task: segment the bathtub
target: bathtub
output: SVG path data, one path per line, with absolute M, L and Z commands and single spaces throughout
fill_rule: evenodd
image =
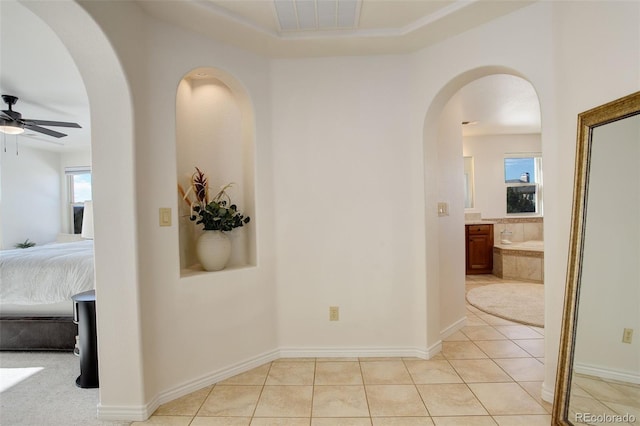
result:
M 504 279 L 512 279 L 543 283 L 544 259 L 544 241 L 532 240 L 531 241 L 515 242 L 508 244 L 495 244 L 493 251 L 493 274 Z

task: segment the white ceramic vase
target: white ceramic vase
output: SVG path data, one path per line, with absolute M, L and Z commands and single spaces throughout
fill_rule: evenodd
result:
M 229 260 L 231 252 L 231 243 L 227 235 L 223 231 L 207 230 L 198 238 L 196 244 L 196 253 L 202 267 L 207 271 L 216 271 L 224 269 Z

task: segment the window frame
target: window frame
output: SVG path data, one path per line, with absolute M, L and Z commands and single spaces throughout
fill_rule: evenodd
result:
M 74 176 L 88 174 L 92 177 L 92 171 L 90 166 L 76 166 L 72 167 L 66 167 L 64 171 L 65 175 L 67 190 L 67 203 L 68 219 L 67 224 L 71 234 L 81 234 L 81 223 L 79 229 L 76 229 L 75 216 L 76 209 L 81 208 L 83 214 L 84 206 L 84 200 L 81 202 L 75 202 L 75 183 Z
M 524 152 L 522 153 L 505 153 L 503 160 L 503 172 L 505 188 L 505 214 L 508 216 L 543 216 L 543 184 L 542 161 L 542 154 L 539 152 Z M 535 212 L 508 212 L 508 202 L 507 200 L 509 188 L 527 187 L 528 186 L 535 186 Z M 526 159 L 530 158 L 534 160 L 534 176 L 530 178 L 529 182 L 507 182 L 506 169 L 506 160 L 516 158 Z

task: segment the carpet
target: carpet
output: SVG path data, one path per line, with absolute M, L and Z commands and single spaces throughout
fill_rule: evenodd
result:
M 75 384 L 75 380 L 79 373 L 79 358 L 69 352 L 22 352 L 0 351 L 0 425 L 23 426 L 118 426 L 129 425 L 131 422 L 121 422 L 101 421 L 97 419 L 98 389 L 80 389 Z
M 544 285 L 540 284 L 518 283 L 499 283 L 473 288 L 467 292 L 466 296 L 468 303 L 486 313 L 523 324 L 544 327 Z

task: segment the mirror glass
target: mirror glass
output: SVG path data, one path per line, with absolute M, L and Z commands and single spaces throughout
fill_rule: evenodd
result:
M 640 424 L 640 169 L 640 92 L 580 115 L 570 256 L 560 361 L 554 410 L 554 424 Z
M 464 174 L 465 196 L 465 208 L 468 209 L 474 208 L 474 166 L 473 157 L 464 157 Z

